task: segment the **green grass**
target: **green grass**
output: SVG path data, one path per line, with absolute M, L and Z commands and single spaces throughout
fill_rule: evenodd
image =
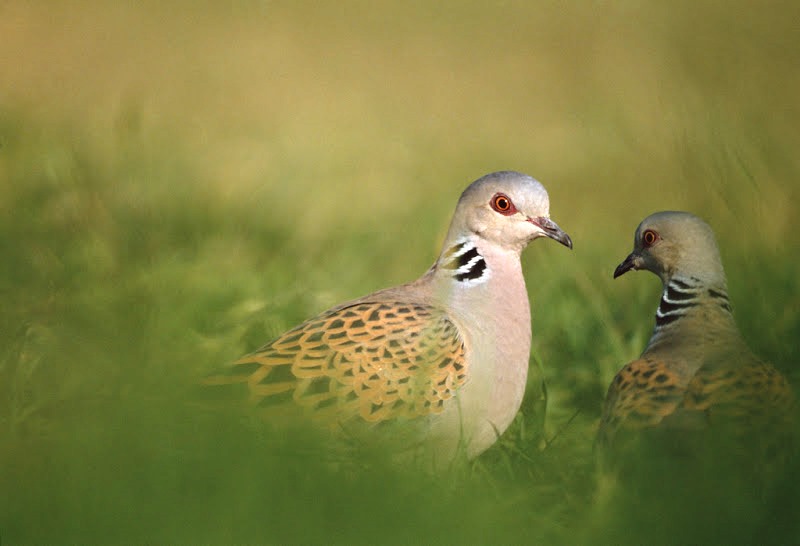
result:
M 0 45 L 16 59 L 0 67 L 0 296 L 0 539 L 5 543 L 537 543 L 618 542 L 627 524 L 597 511 L 592 441 L 605 389 L 617 369 L 640 353 L 649 335 L 659 290 L 656 277 L 641 273 L 612 282 L 612 269 L 628 253 L 637 222 L 654 210 L 686 209 L 704 216 L 718 234 L 738 323 L 751 347 L 800 386 L 800 285 L 798 281 L 800 161 L 797 6 L 775 2 L 755 9 L 745 2 L 601 3 L 377 4 L 362 2 L 327 7 L 309 3 L 146 3 L 139 7 L 86 1 L 38 6 L 10 1 L 1 8 Z M 437 478 L 394 468 L 380 457 L 340 467 L 313 451 L 314 437 L 277 438 L 268 427 L 228 413 L 201 413 L 189 403 L 193 380 L 335 303 L 415 278 L 433 262 L 460 190 L 483 173 L 514 168 L 539 178 L 550 192 L 552 217 L 573 237 L 575 251 L 537 240 L 523 257 L 534 318 L 532 376 L 520 416 L 496 446 L 466 468 Z M 797 539 L 797 525 L 763 535 L 777 543 Z M 653 538 L 631 524 L 631 543 Z M 790 494 L 782 511 L 798 505 Z

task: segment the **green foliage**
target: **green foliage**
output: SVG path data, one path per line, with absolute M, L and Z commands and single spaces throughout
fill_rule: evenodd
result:
M 18 58 L 0 69 L 0 297 L 0 539 L 5 543 L 340 543 L 344 544 L 649 542 L 648 530 L 626 522 L 621 508 L 598 509 L 605 486 L 597 484 L 591 443 L 605 390 L 617 369 L 640 353 L 649 336 L 658 295 L 657 279 L 642 273 L 611 281 L 612 269 L 629 252 L 636 223 L 656 209 L 686 209 L 702 215 L 718 233 L 737 319 L 750 346 L 799 385 L 800 287 L 797 271 L 800 188 L 798 155 L 798 8 L 790 3 L 752 7 L 747 2 L 599 3 L 406 4 L 241 2 L 231 5 L 86 3 L 5 4 L 2 46 Z M 192 405 L 191 389 L 199 377 L 332 304 L 417 277 L 434 259 L 460 190 L 480 175 L 499 169 L 518 169 L 541 179 L 550 192 L 552 217 L 573 237 L 575 251 L 539 240 L 523 256 L 534 318 L 531 376 L 521 414 L 496 446 L 467 466 L 436 477 L 395 467 L 379 452 L 343 460 L 319 450 L 319 438 L 299 432 L 289 437 L 231 411 L 207 412 Z M 799 535 L 797 525 L 780 518 L 797 508 L 797 493 L 789 491 L 760 537 L 779 544 Z

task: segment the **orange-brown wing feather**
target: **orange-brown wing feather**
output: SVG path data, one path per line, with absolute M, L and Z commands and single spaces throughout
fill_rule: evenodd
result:
M 441 412 L 445 404 L 468 379 L 464 343 L 455 325 L 440 311 L 428 305 L 395 302 L 356 303 L 327 312 L 296 327 L 257 351 L 230 364 L 224 373 L 206 378 L 205 385 L 247 384 L 252 403 L 267 407 L 290 401 L 319 415 L 342 421 L 357 416 L 368 422 L 378 422 L 396 418 L 412 418 Z
M 662 361 L 649 357 L 643 357 L 630 363 L 619 371 L 609 387 L 601 419 L 598 440 L 602 443 L 610 443 L 619 427 L 636 430 L 656 426 L 667 416 L 673 413 L 681 403 L 685 390 L 685 380 Z
M 706 412 L 712 422 L 719 419 L 751 420 L 755 422 L 769 420 L 777 416 L 789 417 L 794 405 L 794 396 L 792 390 L 784 376 L 770 364 L 760 363 L 732 368 L 701 369 L 688 385 L 683 407 Z
M 703 425 L 732 425 L 747 434 L 757 428 L 766 433 L 768 428 L 788 427 L 793 420 L 795 399 L 793 392 L 786 379 L 772 366 L 762 363 L 734 366 L 721 365 L 702 367 L 690 378 L 685 379 L 667 364 L 651 357 L 644 357 L 629 364 L 619 372 L 609 388 L 599 432 L 600 441 L 609 442 L 619 428 L 634 430 L 652 427 L 668 422 L 672 426 L 695 426 L 701 421 Z

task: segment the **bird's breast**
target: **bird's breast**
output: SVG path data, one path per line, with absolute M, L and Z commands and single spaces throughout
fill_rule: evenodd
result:
M 531 343 L 531 320 L 528 294 L 520 270 L 519 277 L 504 279 L 496 275 L 480 289 L 483 293 L 476 297 L 463 298 L 453 306 L 456 321 L 464 333 L 464 340 L 470 369 L 468 382 L 459 390 L 459 417 L 467 438 L 467 450 L 470 457 L 477 455 L 495 442 L 498 435 L 503 433 L 513 420 L 521 404 L 526 385 Z

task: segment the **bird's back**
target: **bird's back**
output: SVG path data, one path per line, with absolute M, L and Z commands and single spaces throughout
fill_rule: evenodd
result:
M 744 345 L 736 343 L 717 347 L 694 347 L 683 355 L 680 350 L 646 352 L 619 371 L 609 387 L 601 420 L 598 441 L 606 446 L 625 441 L 617 436 L 636 435 L 647 429 L 659 427 L 666 433 L 673 434 L 678 444 L 681 434 L 685 436 L 698 431 L 731 431 L 745 442 L 782 442 L 792 432 L 795 409 L 795 397 L 787 380 L 775 367 L 758 359 Z M 700 361 L 695 358 L 698 352 L 704 353 Z

